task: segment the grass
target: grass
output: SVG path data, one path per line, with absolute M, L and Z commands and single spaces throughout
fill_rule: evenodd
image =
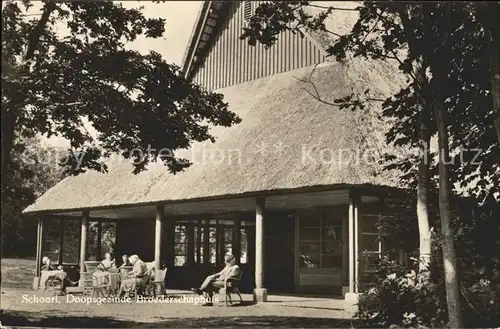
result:
M 33 259 L 22 259 L 6 258 L 1 260 L 1 288 L 30 288 L 36 273 L 36 261 Z

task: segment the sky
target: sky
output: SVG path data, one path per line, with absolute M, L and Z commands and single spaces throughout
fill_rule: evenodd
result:
M 130 8 L 144 6 L 143 12 L 146 17 L 155 18 L 160 17 L 166 19 L 166 29 L 163 39 L 157 39 L 139 38 L 129 47 L 142 53 L 146 53 L 153 50 L 161 54 L 170 63 L 174 63 L 180 66 L 182 63 L 183 55 L 191 34 L 193 26 L 202 3 L 202 1 L 167 1 L 164 3 L 154 3 L 151 1 L 122 1 L 123 7 Z M 49 139 L 44 138 L 44 142 L 49 146 L 64 147 L 69 146 L 68 141 L 60 137 L 52 137 Z M 58 32 L 64 34 L 62 27 Z M 36 10 L 36 8 L 32 8 L 31 10 Z

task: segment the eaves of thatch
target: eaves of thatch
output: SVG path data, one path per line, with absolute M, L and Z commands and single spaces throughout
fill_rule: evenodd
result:
M 147 171 L 134 175 L 131 164 L 117 157 L 109 165 L 109 172 L 105 174 L 92 171 L 65 179 L 48 191 L 24 211 L 25 213 L 58 212 L 160 202 L 170 202 L 240 196 L 261 192 L 271 193 L 279 191 L 321 186 L 330 188 L 363 185 L 398 187 L 398 173 L 384 171 L 377 162 L 383 152 L 387 151 L 384 135 L 386 125 L 376 116 L 381 102 L 371 102 L 365 111 L 342 110 L 317 100 L 307 92 L 316 93 L 312 85 L 299 80 L 304 78 L 313 81 L 321 98 L 326 101 L 370 88 L 372 97 L 384 97 L 400 86 L 401 82 L 394 74 L 395 70 L 385 64 L 354 59 L 346 64 L 327 63 L 314 68 L 310 67 L 271 76 L 219 90 L 223 94 L 231 109 L 243 119 L 241 123 L 229 128 L 216 127 L 211 130 L 217 138 L 216 142 L 197 143 L 190 148 L 176 155 L 192 159 L 193 165 L 184 171 L 175 175 L 169 173 L 166 168 L 159 164 L 152 165 Z

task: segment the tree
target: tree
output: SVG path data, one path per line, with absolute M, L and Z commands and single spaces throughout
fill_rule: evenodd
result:
M 395 118 L 396 122 L 387 136 L 389 141 L 401 145 L 415 146 L 415 136 L 422 140 L 436 132 L 436 123 L 439 143 L 439 203 L 444 264 L 450 326 L 463 327 L 460 300 L 450 207 L 451 183 L 459 183 L 470 190 L 470 183 L 479 178 L 472 190 L 477 194 L 484 194 L 484 190 L 498 191 L 499 173 L 498 166 L 499 154 L 490 138 L 494 121 L 490 112 L 491 106 L 483 96 L 488 89 L 484 84 L 485 73 L 480 61 L 485 58 L 484 46 L 473 40 L 484 40 L 481 30 L 470 10 L 471 3 L 452 6 L 439 3 L 413 4 L 366 2 L 355 10 L 359 11 L 359 17 L 351 32 L 346 35 L 339 35 L 334 31 L 327 31 L 323 21 L 335 10 L 347 10 L 343 8 L 322 7 L 325 11 L 314 17 L 303 8 L 321 6 L 308 2 L 288 2 L 276 1 L 259 7 L 242 36 L 252 44 L 258 41 L 268 46 L 274 43 L 278 34 L 286 30 L 301 34 L 301 28 L 325 31 L 339 37 L 328 51 L 340 60 L 345 60 L 347 50 L 354 56 L 362 56 L 373 59 L 393 59 L 399 62 L 402 73 L 411 77 L 412 84 L 390 98 L 383 104 L 385 116 Z M 480 156 L 484 163 L 479 166 L 465 166 L 463 161 L 453 166 L 449 160 L 450 146 L 455 151 L 465 145 L 459 144 L 464 141 L 484 151 Z M 425 204 L 425 194 L 420 193 L 424 188 L 426 165 L 419 161 L 418 187 L 419 205 Z M 413 166 L 406 161 L 396 165 L 411 174 Z M 425 216 L 419 216 L 420 232 L 425 233 Z M 476 105 L 470 102 L 470 94 L 474 94 L 481 100 Z M 425 238 L 421 235 L 421 258 L 425 252 Z M 451 115 L 459 119 L 452 122 L 447 118 Z M 340 99 L 336 104 L 341 107 L 345 99 Z M 466 134 L 470 135 L 460 140 Z
M 63 170 L 58 164 L 59 151 L 55 149 L 42 146 L 38 138 L 26 138 L 21 140 L 17 139 L 12 150 L 11 165 L 4 171 L 8 174 L 2 177 L 2 210 L 1 214 L 2 232 L 2 256 L 31 256 L 36 247 L 33 234 L 36 230 L 36 221 L 32 219 L 23 220 L 21 211 L 64 177 Z
M 334 6 L 324 7 L 308 2 L 290 2 L 277 1 L 259 6 L 250 21 L 241 38 L 247 38 L 250 45 L 260 42 L 269 47 L 276 42 L 278 34 L 287 30 L 302 34 L 303 29 L 325 32 L 339 37 L 327 51 L 341 61 L 346 61 L 346 51 L 352 52 L 354 56 L 361 56 L 373 59 L 390 59 L 398 61 L 402 73 L 409 75 L 413 81 L 398 93 L 396 100 L 389 98 L 383 104 L 385 116 L 399 119 L 387 134 L 387 141 L 398 146 L 409 145 L 418 149 L 417 192 L 417 214 L 420 243 L 419 281 L 425 282 L 430 275 L 429 265 L 432 247 L 432 227 L 429 222 L 428 196 L 430 185 L 429 163 L 431 156 L 429 152 L 430 138 L 435 130 L 431 116 L 431 104 L 425 94 L 428 90 L 428 80 L 425 73 L 427 68 L 414 43 L 409 41 L 415 38 L 411 27 L 403 28 L 394 21 L 397 14 L 405 14 L 406 7 L 370 3 L 352 10 L 359 11 L 361 17 L 348 35 L 340 35 L 335 31 L 328 30 L 324 23 L 325 19 L 336 10 L 350 10 L 345 8 L 338 8 Z M 305 10 L 310 6 L 325 10 L 314 17 Z M 414 163 L 415 159 L 407 159 L 402 163 L 396 163 L 388 168 L 411 166 L 410 161 Z M 377 34 L 381 43 L 369 39 Z M 409 45 L 408 51 L 401 51 L 401 45 Z M 392 38 L 383 37 L 392 30 Z M 388 160 L 394 161 L 396 157 L 388 155 Z M 352 94 L 349 98 L 356 99 L 358 95 Z M 338 103 L 342 109 L 342 99 Z M 405 24 L 413 23 L 408 19 Z
M 491 86 L 494 107 L 496 131 L 499 145 L 500 147 L 500 27 L 497 20 L 500 15 L 500 3 L 491 1 L 493 2 L 477 2 L 474 9 L 475 14 L 485 31 L 483 39 L 488 50 L 490 68 Z
M 214 140 L 208 131 L 211 125 L 231 126 L 241 120 L 230 111 L 221 94 L 210 92 L 186 80 L 177 66 L 166 63 L 160 54 L 152 51 L 146 55 L 127 49 L 126 45 L 141 35 L 151 38 L 160 38 L 164 32 L 166 22 L 162 19 L 148 19 L 141 13 L 141 9 L 124 9 L 120 3 L 109 1 L 96 3 L 68 1 L 64 2 L 44 1 L 39 13 L 34 13 L 32 1 L 26 0 L 20 2 L 8 2 L 2 6 L 2 65 L 8 69 L 2 71 L 2 176 L 11 159 L 12 150 L 16 137 L 31 137 L 38 133 L 48 136 L 58 135 L 70 140 L 72 152 L 68 156 L 68 170 L 75 175 L 87 169 L 107 170 L 101 157 L 117 151 L 127 158 L 134 159 L 135 173 L 145 169 L 148 162 L 160 158 L 174 174 L 191 164 L 175 157 L 175 149 L 188 147 L 193 141 Z M 84 118 L 99 132 L 95 140 L 83 126 Z M 67 35 L 57 34 L 56 25 L 67 28 Z

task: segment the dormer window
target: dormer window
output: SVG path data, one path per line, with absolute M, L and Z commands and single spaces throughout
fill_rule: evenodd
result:
M 252 15 L 252 1 L 244 1 L 244 19 L 247 21 L 249 21 Z

